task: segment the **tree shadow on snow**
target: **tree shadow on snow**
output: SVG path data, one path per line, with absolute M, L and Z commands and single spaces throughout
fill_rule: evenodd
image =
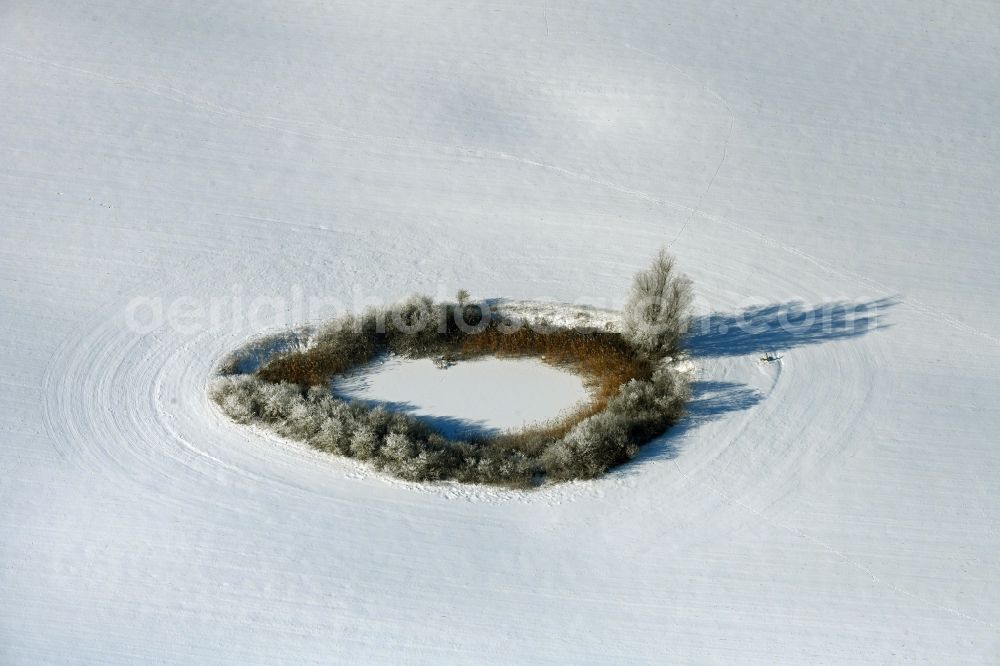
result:
M 889 297 L 866 301 L 832 301 L 812 306 L 796 301 L 749 307 L 734 313 L 713 312 L 693 319 L 686 341 L 687 346 L 693 357 L 731 357 L 770 351 L 784 351 L 804 346 L 852 338 L 886 327 L 885 311 L 899 303 L 898 298 Z
M 734 313 L 715 312 L 694 318 L 687 340 L 687 348 L 694 358 L 712 358 L 783 353 L 800 347 L 853 338 L 888 327 L 885 318 L 886 311 L 900 302 L 897 298 L 888 297 L 867 301 L 833 301 L 814 306 L 806 306 L 797 301 L 750 307 Z M 643 446 L 634 461 L 658 458 L 673 459 L 678 455 L 686 434 L 702 425 L 732 413 L 750 409 L 762 402 L 765 396 L 755 389 L 738 382 L 707 380 L 696 380 L 691 385 L 692 396 L 683 419 L 659 437 Z
M 732 357 L 773 353 L 781 354 L 800 347 L 854 338 L 887 327 L 885 312 L 900 302 L 897 298 L 888 297 L 866 301 L 829 301 L 812 307 L 796 301 L 748 307 L 736 312 L 714 312 L 694 318 L 686 341 L 687 348 L 694 359 Z M 661 436 L 644 445 L 632 461 L 619 469 L 617 473 L 634 474 L 636 462 L 658 458 L 673 459 L 678 455 L 686 434 L 704 424 L 736 412 L 750 409 L 762 402 L 765 395 L 742 383 L 707 379 L 691 382 L 692 394 L 684 418 Z M 406 401 L 362 401 L 365 405 L 413 415 L 447 437 L 457 439 L 494 435 L 500 432 L 481 421 L 416 413 L 419 407 Z

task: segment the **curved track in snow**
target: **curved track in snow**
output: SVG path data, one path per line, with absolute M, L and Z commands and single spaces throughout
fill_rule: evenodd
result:
M 4 11 L 1 81 L 10 107 L 0 146 L 11 159 L 0 175 L 4 320 L 0 572 L 0 661 L 350 662 L 443 661 L 824 663 L 995 660 L 1000 612 L 995 385 L 1000 366 L 997 317 L 981 305 L 997 300 L 993 219 L 997 165 L 982 115 L 991 79 L 981 55 L 1000 42 L 990 17 L 949 13 L 930 33 L 920 12 L 872 13 L 861 26 L 849 10 L 832 10 L 821 21 L 809 11 L 752 4 L 736 16 L 705 6 L 636 6 L 636 17 L 551 3 L 536 17 L 524 7 L 424 7 L 395 12 L 345 5 L 288 5 L 248 0 L 237 11 L 98 3 L 99 17 L 55 0 Z M 464 286 L 476 294 L 617 307 L 632 273 L 667 241 L 697 285 L 699 310 L 690 344 L 698 375 L 690 414 L 682 424 L 605 478 L 526 492 L 397 482 L 358 465 L 228 422 L 205 395 L 206 383 L 220 357 L 256 335 L 421 291 L 441 298 Z M 218 307 L 187 330 L 169 325 L 138 333 L 126 321 L 135 298 Z M 330 300 L 300 308 L 303 293 Z

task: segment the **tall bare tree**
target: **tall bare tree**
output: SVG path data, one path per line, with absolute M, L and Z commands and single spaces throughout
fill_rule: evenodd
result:
M 637 348 L 655 357 L 671 356 L 677 353 L 690 324 L 690 309 L 693 299 L 691 281 L 677 269 L 675 258 L 662 248 L 650 267 L 636 274 L 624 311 L 624 333 Z

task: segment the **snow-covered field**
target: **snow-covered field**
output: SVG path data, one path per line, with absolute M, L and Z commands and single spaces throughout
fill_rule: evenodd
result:
M 903 0 L 874 3 L 679 2 L 397 3 L 236 0 L 230 3 L 21 0 L 0 7 L 0 662 L 699 663 L 996 663 L 1000 658 L 1000 258 L 1000 66 L 1000 4 Z M 695 282 L 702 316 L 691 342 L 699 380 L 689 418 L 630 464 L 597 481 L 553 486 L 529 493 L 402 483 L 229 422 L 207 399 L 205 385 L 219 359 L 253 336 L 421 291 L 620 306 L 631 275 L 666 242 Z M 784 356 L 771 364 L 757 360 L 768 349 Z

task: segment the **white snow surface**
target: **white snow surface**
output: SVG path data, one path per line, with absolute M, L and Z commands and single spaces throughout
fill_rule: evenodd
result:
M 581 377 L 569 371 L 551 366 L 538 359 L 516 359 L 482 358 L 460 361 L 446 368 L 439 367 L 429 358 L 410 359 L 394 356 L 378 359 L 334 380 L 331 387 L 336 395 L 418 417 L 448 436 L 459 438 L 472 434 L 485 434 L 516 430 L 525 426 L 547 422 L 568 413 L 588 400 L 589 394 Z
M 1000 232 L 1000 98 L 1000 4 L 983 0 L 804 3 L 694 1 L 385 3 L 243 0 L 226 3 L 36 0 L 0 4 L 0 591 L 0 662 L 7 663 L 899 663 L 996 663 L 1000 658 Z M 521 493 L 468 486 L 407 484 L 228 421 L 204 390 L 220 357 L 257 335 L 337 315 L 336 302 L 300 309 L 302 295 L 363 304 L 391 302 L 413 291 L 449 296 L 462 286 L 476 295 L 620 307 L 631 276 L 666 242 L 696 284 L 699 311 L 733 315 L 757 304 L 753 336 L 714 323 L 691 340 L 698 381 L 688 419 L 604 478 Z M 880 306 L 875 327 L 775 326 L 795 301 L 810 309 L 832 300 Z M 161 299 L 184 324 L 139 330 L 127 324 L 136 298 Z M 758 361 L 763 348 L 784 356 L 772 364 Z

